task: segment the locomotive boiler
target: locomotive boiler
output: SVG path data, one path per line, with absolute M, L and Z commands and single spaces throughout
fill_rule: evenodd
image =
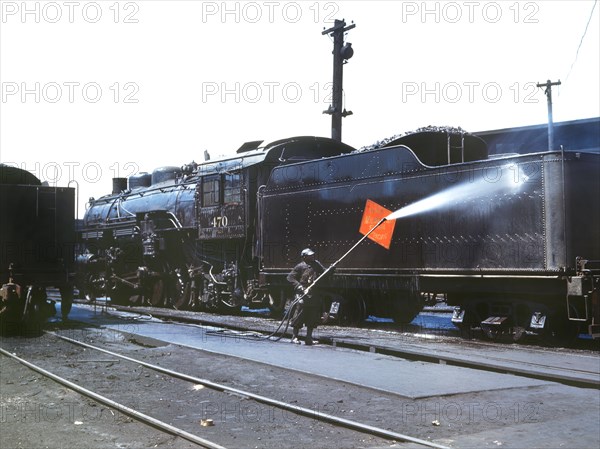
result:
M 211 309 L 267 306 L 278 311 L 293 294 L 285 278 L 304 247 L 312 247 L 325 265 L 335 262 L 364 232 L 365 224 L 400 211 L 381 235 L 366 241 L 336 266 L 336 272 L 319 285 L 326 304 L 323 313 L 360 321 L 367 315 L 391 316 L 398 322 L 409 323 L 422 308 L 425 294 L 445 294 L 450 305 L 456 306 L 453 321 L 460 328 L 481 327 L 489 334 L 508 333 L 517 338 L 527 332 L 564 335 L 597 334 L 600 318 L 598 291 L 599 273 L 593 264 L 600 259 L 599 217 L 600 155 L 562 151 L 488 156 L 485 141 L 460 130 L 427 129 L 400 137 L 378 148 L 362 152 L 330 139 L 306 137 L 283 140 L 262 147 L 256 142 L 243 146 L 234 158 L 162 169 L 125 180 L 117 180 L 112 194 L 92 201 L 84 219 L 83 237 L 89 252 L 79 257 L 87 295 L 107 295 L 117 302 Z
M 0 281 L 3 285 L 0 289 L 0 324 L 4 333 L 21 332 L 25 329 L 35 329 L 42 321 L 55 314 L 54 302 L 48 299 L 46 293 L 46 287 L 54 287 L 60 289 L 62 300 L 61 312 L 65 318 L 69 313 L 72 296 L 72 275 L 74 267 L 74 250 L 75 240 L 74 217 L 74 189 L 43 185 L 35 175 L 15 167 L 0 164 Z

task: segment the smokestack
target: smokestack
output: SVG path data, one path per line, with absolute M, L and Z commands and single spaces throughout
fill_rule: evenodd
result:
M 123 191 L 127 190 L 127 178 L 113 178 L 112 180 L 113 186 L 112 190 L 112 194 L 118 194 L 122 192 Z

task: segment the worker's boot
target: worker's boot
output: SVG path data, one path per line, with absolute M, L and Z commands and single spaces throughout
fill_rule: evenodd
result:
M 291 343 L 296 344 L 300 344 L 300 342 L 298 338 L 298 336 L 300 328 L 296 327 L 294 327 L 293 330 L 293 335 L 291 341 Z
M 312 337 L 313 329 L 312 327 L 307 327 L 307 333 L 305 341 L 305 345 L 306 345 L 310 346 L 314 344 L 314 341 Z

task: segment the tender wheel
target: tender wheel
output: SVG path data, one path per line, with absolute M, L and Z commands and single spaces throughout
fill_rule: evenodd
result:
M 421 311 L 423 307 L 423 304 L 419 293 L 407 293 L 403 297 L 394 299 L 392 307 L 392 318 L 396 324 L 410 324 Z
M 74 296 L 73 291 L 73 286 L 67 285 L 59 288 L 61 299 L 61 314 L 64 320 L 66 319 L 71 310 Z
M 549 316 L 546 323 L 547 328 L 542 335 L 542 341 L 547 344 L 552 346 L 559 345 L 568 345 L 573 343 L 578 337 L 581 331 L 581 322 L 573 321 L 569 320 L 566 312 L 556 312 Z M 571 308 L 570 313 L 572 317 L 578 317 L 577 309 Z
M 514 316 L 513 318 L 515 323 L 512 329 L 512 333 L 511 337 L 513 342 L 517 342 L 521 341 L 526 334 L 526 330 L 529 324 L 530 318 L 532 314 L 530 308 L 526 306 L 521 304 L 516 306 Z
M 483 334 L 484 334 L 486 338 L 492 341 L 499 341 L 503 333 L 500 329 L 496 328 L 486 327 L 482 327 Z
M 487 316 L 487 309 L 484 304 L 473 304 L 468 303 L 462 306 L 464 309 L 464 315 L 462 323 L 453 323 L 460 331 L 462 338 L 471 338 L 475 337 L 475 329 L 481 329 L 482 316 Z
M 365 299 L 360 295 L 356 295 L 351 297 L 346 298 L 341 302 L 338 317 L 339 324 L 344 325 L 360 325 L 367 317 Z
M 272 292 L 267 292 L 266 297 L 267 303 L 272 317 L 281 317 L 283 313 L 287 299 L 286 294 L 284 289 L 281 289 L 278 293 Z

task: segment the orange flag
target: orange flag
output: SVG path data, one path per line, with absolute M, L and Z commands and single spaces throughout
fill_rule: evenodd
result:
M 377 225 L 381 219 L 387 216 L 393 212 L 374 202 L 368 199 L 364 211 L 359 231 L 361 234 L 365 235 Z M 394 220 L 389 220 L 384 222 L 367 237 L 387 249 L 389 250 L 396 221 Z

